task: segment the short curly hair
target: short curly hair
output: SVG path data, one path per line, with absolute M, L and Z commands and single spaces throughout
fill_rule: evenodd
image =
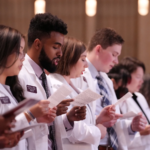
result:
M 61 33 L 65 35 L 68 33 L 67 28 L 67 24 L 66 24 L 60 19 L 56 16 L 54 16 L 50 13 L 44 13 L 42 14 L 38 14 L 34 16 L 35 17 L 31 19 L 28 31 L 28 47 L 31 47 L 35 39 L 37 38 L 41 40 L 43 37 L 50 36 L 50 33 L 53 31 Z

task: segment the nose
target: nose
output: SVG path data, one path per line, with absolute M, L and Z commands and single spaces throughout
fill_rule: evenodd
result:
M 57 54 L 58 56 L 62 57 L 62 48 L 60 48 Z
M 115 64 L 118 64 L 119 63 L 118 58 L 118 56 L 115 60 Z
M 25 59 L 25 57 L 22 58 L 24 59 L 20 60 L 23 62 Z
M 141 81 L 141 85 L 142 85 L 144 81 L 142 77 Z
M 84 68 L 88 68 L 88 64 L 86 60 L 84 67 Z

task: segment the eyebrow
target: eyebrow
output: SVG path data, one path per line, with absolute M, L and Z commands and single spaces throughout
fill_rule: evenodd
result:
M 81 57 L 87 57 L 87 55 L 81 55 Z
M 62 44 L 58 42 L 53 43 L 56 45 L 62 46 Z

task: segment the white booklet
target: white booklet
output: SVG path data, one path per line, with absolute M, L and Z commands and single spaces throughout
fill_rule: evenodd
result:
M 89 103 L 98 99 L 102 97 L 103 96 L 96 93 L 90 89 L 89 88 L 87 89 L 86 90 L 82 92 L 74 98 L 74 100 L 73 105 L 78 106 L 83 106 Z
M 21 102 L 15 107 L 11 109 L 3 114 L 2 115 L 3 117 L 8 118 L 12 115 L 16 116 L 23 112 L 27 110 L 31 107 L 39 102 L 39 100 L 33 99 L 26 99 Z
M 133 111 L 129 111 L 131 112 L 126 112 L 128 113 L 122 115 L 124 116 L 119 119 L 126 119 L 134 117 L 138 115 L 139 114 Z
M 66 99 L 67 96 L 72 93 L 72 90 L 64 84 L 60 86 L 58 90 L 51 95 L 48 99 L 50 102 L 49 107 L 52 108 L 58 105 L 62 100 Z
M 125 101 L 129 98 L 133 96 L 129 91 L 128 93 L 127 93 L 122 97 L 114 104 L 112 104 L 116 106 Z

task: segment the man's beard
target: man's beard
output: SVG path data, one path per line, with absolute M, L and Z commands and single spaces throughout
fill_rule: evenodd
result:
M 54 60 L 59 58 L 61 57 L 57 57 L 52 60 L 49 59 L 46 54 L 44 50 L 44 48 L 42 48 L 39 58 L 40 65 L 50 73 L 54 73 L 56 71 L 57 67 L 54 62 Z

